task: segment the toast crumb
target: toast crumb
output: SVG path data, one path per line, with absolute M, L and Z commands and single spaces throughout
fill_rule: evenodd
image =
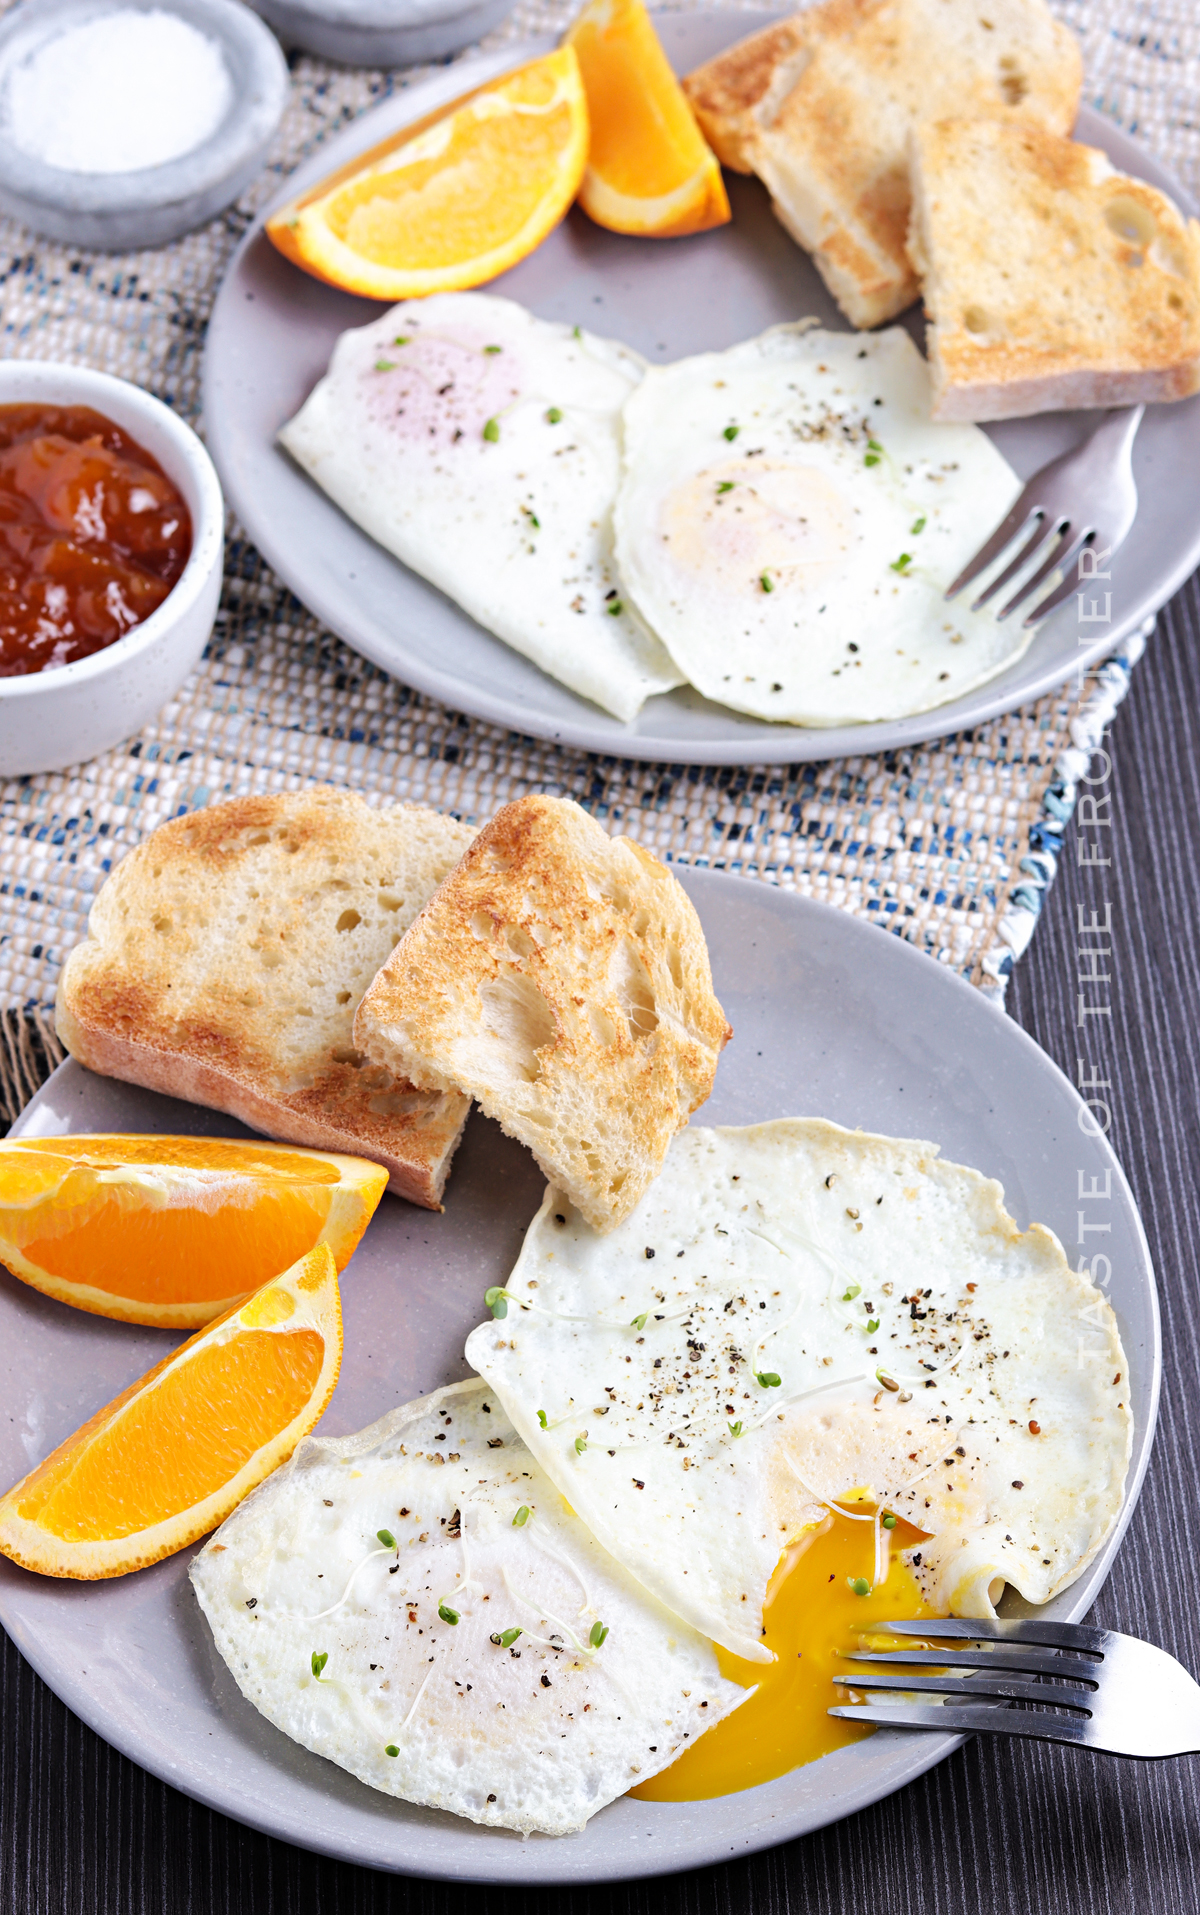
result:
M 1148 184 L 1116 173 L 1103 153 L 1032 126 L 953 119 L 921 128 L 913 137 L 914 208 L 910 247 L 924 274 L 935 420 L 990 420 L 1062 408 L 1103 407 L 1178 399 L 1200 391 L 1200 223 L 1186 219 L 1166 196 Z
M 410 928 L 362 1000 L 355 1022 L 355 1041 L 372 1060 L 432 1089 L 456 1085 L 530 1149 L 546 1175 L 598 1231 L 608 1230 L 631 1213 L 660 1167 L 672 1137 L 710 1093 L 720 1050 L 731 1032 L 713 992 L 707 950 L 696 911 L 669 869 L 627 837 L 610 838 L 581 807 L 565 799 L 532 795 L 505 806 L 475 840 L 459 865 Z
M 810 253 L 835 300 L 856 327 L 873 327 L 895 316 L 918 298 L 919 283 L 906 246 L 910 210 L 909 137 L 915 125 L 956 115 L 1038 124 L 1065 135 L 1074 123 L 1083 79 L 1078 43 L 1039 0 L 893 0 L 823 0 L 795 20 L 744 41 L 689 77 L 684 86 L 718 155 L 735 154 L 764 180 L 784 228 Z
M 353 1045 L 353 1014 L 372 977 L 474 836 L 469 828 L 426 808 L 402 805 L 378 811 L 343 789 L 316 787 L 297 792 L 233 799 L 170 821 L 150 834 L 114 870 L 92 904 L 86 939 L 71 952 L 60 982 L 56 1012 L 58 1033 L 73 1056 L 93 1070 L 222 1111 L 275 1139 L 367 1157 L 388 1168 L 391 1189 L 426 1207 L 439 1208 L 448 1168 L 469 1110 L 469 1100 L 452 1089 L 432 1094 L 391 1073 L 370 1066 Z

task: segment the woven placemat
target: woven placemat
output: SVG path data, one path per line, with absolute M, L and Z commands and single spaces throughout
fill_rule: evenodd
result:
M 656 766 L 565 750 L 464 718 L 389 678 L 320 628 L 233 525 L 221 609 L 206 657 L 175 700 L 136 738 L 75 771 L 0 782 L 0 1114 L 11 1120 L 60 1055 L 51 1021 L 61 961 L 81 935 L 92 896 L 119 857 L 162 820 L 227 795 L 331 779 L 379 801 L 418 800 L 480 822 L 506 799 L 534 789 L 566 794 L 667 858 L 733 869 L 869 916 L 998 997 L 1034 925 L 1074 803 L 1075 779 L 1124 693 L 1144 632 L 1089 677 L 968 735 L 897 752 L 786 769 Z M 215 291 L 238 240 L 296 163 L 361 112 L 427 72 L 354 72 L 295 58 L 291 101 L 266 170 L 227 213 L 168 249 L 114 257 L 60 248 L 0 219 L 4 354 L 85 363 L 136 381 L 197 423 L 203 336 Z M 1200 19 L 1193 0 L 1065 0 L 1058 9 L 1084 42 L 1088 98 L 1160 154 L 1194 190 L 1200 183 Z M 487 45 L 561 28 L 573 7 L 521 5 Z

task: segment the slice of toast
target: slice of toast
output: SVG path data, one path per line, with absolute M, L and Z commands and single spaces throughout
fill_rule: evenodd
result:
M 675 877 L 652 855 L 626 837 L 611 838 L 578 805 L 563 799 L 532 795 L 505 806 L 473 843 L 456 870 L 412 925 L 362 1000 L 355 1022 L 355 1041 L 372 1060 L 431 1088 L 460 1087 L 531 1150 L 544 1172 L 597 1230 L 606 1231 L 631 1213 L 661 1165 L 672 1137 L 710 1093 L 720 1050 L 731 1032 L 713 992 L 706 944 L 696 912 Z
M 402 1077 L 370 1066 L 353 1047 L 353 1016 L 367 985 L 474 836 L 472 830 L 430 809 L 404 805 L 378 811 L 347 791 L 318 786 L 298 792 L 233 799 L 176 819 L 155 830 L 117 866 L 93 902 L 86 939 L 69 955 L 57 992 L 57 1031 L 72 1055 L 93 1070 L 230 1114 L 275 1139 L 367 1157 L 388 1168 L 391 1189 L 419 1204 L 438 1209 L 450 1162 L 469 1110 L 469 1099 L 453 1090 L 420 1091 Z
M 803 14 L 775 23 L 747 37 L 688 76 L 681 84 L 707 140 L 723 166 L 747 175 L 755 172 L 755 141 L 762 126 L 770 124 L 811 56 L 805 26 L 808 15 Z
M 953 115 L 1033 122 L 1065 135 L 1073 125 L 1083 76 L 1079 46 L 1040 0 L 826 0 L 802 14 L 790 41 L 776 28 L 775 54 L 762 34 L 759 58 L 751 57 L 754 41 L 743 42 L 692 76 L 685 87 L 704 124 L 700 101 L 717 101 L 726 150 L 741 152 L 764 181 L 785 229 L 810 253 L 835 299 L 854 325 L 868 328 L 895 316 L 917 298 L 920 287 L 906 248 L 910 209 L 909 136 L 914 126 Z
M 1165 195 L 1145 183 L 1116 173 L 1103 153 L 1032 126 L 954 119 L 921 128 L 914 136 L 914 207 L 910 249 L 924 277 L 935 420 L 984 421 L 1063 408 L 1112 406 L 1179 399 L 1200 390 L 1200 223 L 1186 219 Z

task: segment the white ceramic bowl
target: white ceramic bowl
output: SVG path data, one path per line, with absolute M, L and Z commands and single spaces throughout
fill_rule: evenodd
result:
M 0 361 L 0 405 L 34 403 L 92 407 L 126 430 L 154 458 L 181 492 L 192 519 L 193 547 L 183 574 L 162 604 L 145 620 L 107 648 L 69 665 L 20 676 L 0 677 L 0 776 L 63 769 L 97 755 L 142 728 L 177 690 L 198 661 L 213 625 L 222 582 L 225 504 L 211 459 L 195 433 L 164 404 L 125 380 L 60 362 Z
M 299 48 L 344 65 L 386 67 L 409 65 L 440 59 L 476 41 L 510 13 L 515 0 L 249 0 L 287 46 Z

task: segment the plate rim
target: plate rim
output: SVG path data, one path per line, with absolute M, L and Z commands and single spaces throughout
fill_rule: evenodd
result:
M 290 1827 L 254 1807 L 231 1783 L 226 1791 L 182 1780 L 177 1763 L 147 1759 L 133 1728 L 110 1722 L 101 1703 L 77 1678 L 65 1678 L 43 1643 L 10 1616 L 5 1587 L 0 1583 L 0 1624 L 49 1689 L 100 1737 L 140 1767 L 197 1802 L 267 1836 L 334 1859 L 414 1878 L 548 1888 L 581 1886 L 577 1869 L 522 1871 L 516 1849 L 507 1865 L 494 1869 L 488 1857 L 477 1864 L 469 1850 L 453 1867 L 438 1860 L 363 1858 L 334 1837 L 323 1839 L 319 1827 Z M 682 1863 L 673 1855 L 659 1862 L 652 1853 L 611 1860 L 596 1857 L 586 1879 L 596 1882 L 638 1880 L 718 1865 L 806 1836 L 872 1807 L 915 1781 L 971 1739 L 963 1734 L 929 1732 L 919 1754 L 913 1741 L 904 1774 L 881 1788 L 871 1779 L 836 1794 L 827 1813 L 779 1813 L 753 1826 L 743 1840 L 722 1829 Z M 1147 1351 L 1149 1404 L 1142 1432 L 1135 1431 L 1135 1451 L 1120 1512 L 1111 1534 L 1071 1591 L 1064 1620 L 1081 1621 L 1106 1583 L 1137 1506 L 1154 1446 L 1162 1380 L 1162 1330 L 1156 1271 L 1140 1210 L 1117 1154 L 1106 1136 L 1092 1138 L 1114 1175 L 1114 1198 L 1123 1206 L 1140 1253 L 1143 1286 L 1150 1307 L 1151 1333 Z M 1019 1024 L 962 977 L 900 936 L 838 907 L 773 886 L 773 907 L 794 910 L 798 920 L 836 918 L 851 938 L 887 935 L 891 954 L 886 963 L 936 965 L 943 986 L 985 1024 L 991 1019 L 1059 1093 L 1083 1107 L 1076 1087 L 1058 1065 Z M 705 867 L 679 866 L 680 879 L 715 898 L 732 887 L 761 900 L 763 881 Z M 17 1138 L 64 1071 L 85 1069 L 68 1056 L 19 1115 L 8 1134 Z
M 365 111 L 293 170 L 259 212 L 225 268 L 213 305 L 203 353 L 201 403 L 205 438 L 237 520 L 279 578 L 324 627 L 391 678 L 457 711 L 507 732 L 615 760 L 704 766 L 785 765 L 879 754 L 952 738 L 1040 699 L 1108 657 L 1149 624 L 1200 563 L 1200 529 L 1121 621 L 1088 642 L 1077 641 L 1065 673 L 1062 659 L 1049 661 L 1017 687 L 998 689 L 1005 672 L 947 706 L 899 719 L 832 727 L 768 726 L 770 722 L 728 710 L 729 723 L 755 726 L 754 736 L 688 741 L 632 731 L 598 708 L 582 719 L 542 717 L 515 693 L 507 696 L 473 688 L 406 644 L 400 670 L 393 646 L 347 636 L 339 609 L 321 589 L 301 593 L 293 582 L 287 544 L 260 518 L 253 487 L 243 488 L 236 450 L 225 442 L 230 407 L 221 401 L 217 360 L 237 279 L 249 251 L 262 239 L 265 222 L 280 205 L 369 147 L 397 126 L 556 47 L 559 37 L 546 33 L 454 62 Z M 1172 171 L 1114 122 L 1083 101 L 1073 131 L 1088 143 L 1125 148 L 1168 183 L 1171 196 L 1185 214 L 1200 216 L 1200 208 Z M 702 7 L 658 9 L 666 19 L 736 19 L 748 34 L 788 16 L 775 8 Z M 1023 658 L 1005 670 L 1022 671 Z

